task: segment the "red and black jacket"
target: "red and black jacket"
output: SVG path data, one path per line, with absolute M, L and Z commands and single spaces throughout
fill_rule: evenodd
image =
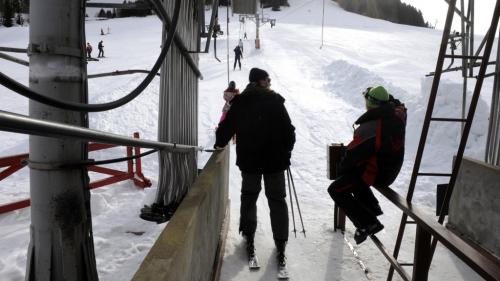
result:
M 366 184 L 373 186 L 387 186 L 393 183 L 400 171 L 404 158 L 405 134 L 406 120 L 407 116 L 405 106 L 393 97 L 389 102 L 366 112 L 354 123 L 360 126 L 355 130 L 353 139 L 348 145 L 345 157 L 341 163 L 339 173 L 342 175 L 350 174 L 360 176 Z

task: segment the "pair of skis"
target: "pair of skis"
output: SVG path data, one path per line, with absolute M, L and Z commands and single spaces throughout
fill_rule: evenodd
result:
M 289 273 L 286 264 L 284 265 L 278 265 L 277 271 L 277 279 L 280 280 L 288 280 L 289 278 Z M 256 255 L 252 255 L 254 256 L 250 256 L 248 260 L 249 268 L 252 271 L 256 271 L 260 269 L 260 265 L 258 259 Z

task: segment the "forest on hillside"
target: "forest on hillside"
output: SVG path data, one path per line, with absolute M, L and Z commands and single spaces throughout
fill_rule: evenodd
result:
M 332 0 L 337 2 L 341 7 L 348 11 L 374 18 L 386 20 L 396 23 L 424 27 L 430 27 L 429 23 L 425 22 L 421 11 L 410 5 L 405 3 L 402 3 L 401 0 Z

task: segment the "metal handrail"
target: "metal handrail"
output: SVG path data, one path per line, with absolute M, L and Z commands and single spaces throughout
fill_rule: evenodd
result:
M 23 115 L 16 114 L 0 110 L 0 130 L 11 132 L 50 137 L 65 138 L 63 137 L 77 138 L 83 141 L 94 141 L 104 143 L 128 146 L 165 150 L 175 152 L 187 152 L 195 150 L 200 151 L 204 149 L 202 147 L 179 144 L 161 142 L 149 140 L 127 137 L 115 134 L 66 124 L 43 120 L 40 120 Z

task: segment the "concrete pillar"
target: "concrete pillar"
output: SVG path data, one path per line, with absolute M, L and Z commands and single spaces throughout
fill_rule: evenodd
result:
M 98 280 L 95 263 L 90 210 L 90 196 L 86 169 L 81 168 L 59 169 L 57 164 L 79 162 L 87 157 L 86 143 L 76 140 L 30 136 L 29 144 L 31 211 L 31 239 L 29 247 L 26 274 L 26 280 L 49 281 Z M 77 0 L 30 0 L 30 43 L 29 47 L 30 61 L 30 86 L 33 90 L 56 99 L 77 102 L 87 102 L 86 65 L 84 50 L 84 25 L 85 1 Z M 29 106 L 30 117 L 80 126 L 88 126 L 87 114 L 59 109 L 30 101 Z

